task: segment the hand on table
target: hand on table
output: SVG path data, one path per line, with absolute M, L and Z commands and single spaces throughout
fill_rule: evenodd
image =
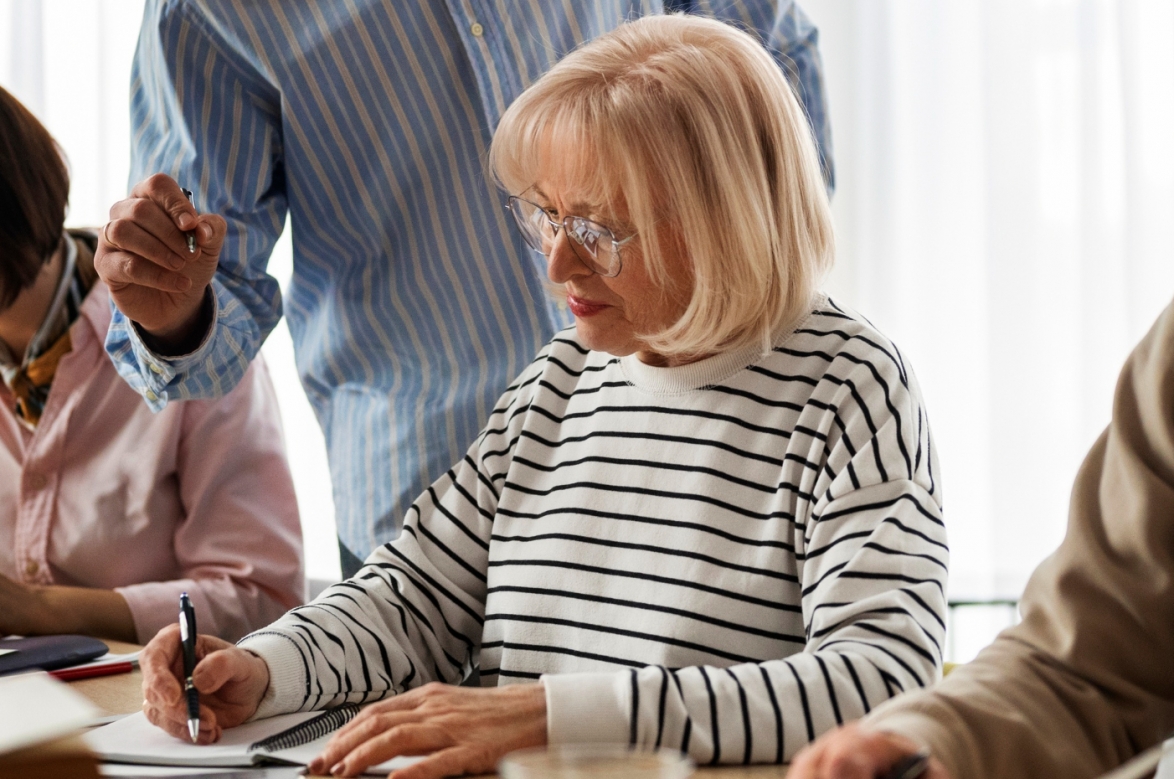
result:
M 206 744 L 218 741 L 223 730 L 243 723 L 256 711 L 268 686 L 269 674 L 267 663 L 255 655 L 213 636 L 198 635 L 196 645 L 197 664 L 192 676 L 193 682 L 200 695 L 200 727 L 198 743 Z M 142 651 L 139 661 L 143 676 L 144 711 L 149 721 L 178 738 L 189 741 L 182 655 L 178 625 L 171 625 L 159 632 Z
M 134 186 L 129 198 L 116 203 L 110 210 L 111 219 L 102 230 L 94 261 L 98 274 L 107 284 L 118 308 L 169 353 L 183 353 L 172 349 L 199 343 L 211 322 L 202 321 L 206 290 L 216 270 L 226 231 L 226 220 L 216 215 L 199 215 L 175 181 L 164 174 L 156 174 Z M 194 232 L 196 251 L 189 254 L 185 231 Z
M 9 635 L 29 636 L 42 634 L 37 630 L 36 619 L 41 611 L 38 607 L 39 601 L 34 586 L 21 583 L 0 575 L 0 636 Z
M 112 590 L 57 585 L 25 584 L 0 575 L 0 636 L 11 635 L 31 636 L 76 633 L 133 642 L 136 638 L 133 617 L 123 596 Z
M 513 750 L 546 744 L 546 711 L 544 687 L 540 684 L 523 684 L 487 689 L 471 688 L 432 683 L 366 707 L 331 739 L 322 754 L 308 766 L 313 773 L 355 777 L 365 768 L 400 755 L 431 755 L 427 759 L 394 772 L 395 779 L 437 779 L 448 775 L 492 773 L 501 756 Z
M 919 752 L 918 744 L 893 733 L 865 729 L 855 724 L 850 724 L 826 734 L 798 753 L 787 774 L 787 779 L 877 779 L 884 776 L 898 761 Z M 952 779 L 939 760 L 931 758 L 928 770 L 921 779 Z

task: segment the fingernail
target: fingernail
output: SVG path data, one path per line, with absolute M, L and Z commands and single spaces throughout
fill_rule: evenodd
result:
M 177 291 L 181 292 L 186 291 L 191 287 L 192 283 L 190 279 L 185 276 L 180 276 L 176 283 Z
M 193 228 L 196 220 L 190 213 L 182 213 L 179 218 L 179 225 L 181 229 L 188 230 Z
M 213 237 L 213 232 L 211 226 L 205 223 L 205 224 L 200 225 L 199 229 L 201 240 L 205 242 L 210 241 Z
M 170 269 L 175 270 L 179 270 L 183 268 L 186 262 L 180 257 L 174 254 L 168 257 Z
M 330 769 L 330 773 L 335 776 L 342 776 L 344 773 L 344 760 L 335 765 Z

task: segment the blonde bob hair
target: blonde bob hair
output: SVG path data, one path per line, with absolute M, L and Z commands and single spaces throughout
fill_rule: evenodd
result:
M 779 334 L 808 313 L 821 278 L 833 260 L 833 234 L 827 195 L 809 123 L 783 72 L 756 37 L 726 24 L 690 14 L 648 16 L 625 24 L 571 52 L 513 102 L 502 118 L 490 148 L 490 165 L 500 185 L 519 195 L 555 172 L 583 186 L 603 208 L 626 208 L 625 227 L 634 231 L 651 278 L 668 294 L 683 280 L 672 278 L 665 260 L 663 227 L 668 226 L 678 248 L 688 258 L 693 284 L 681 318 L 661 332 L 640 334 L 651 350 L 670 356 L 705 355 L 759 344 L 765 352 Z

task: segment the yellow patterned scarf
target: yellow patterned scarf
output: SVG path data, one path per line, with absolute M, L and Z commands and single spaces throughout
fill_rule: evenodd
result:
M 93 250 L 96 237 L 86 232 L 79 232 L 64 235 L 65 255 L 61 281 L 45 319 L 20 367 L 13 366 L 4 370 L 6 382 L 16 399 L 15 413 L 28 429 L 35 429 L 42 416 L 60 360 L 72 350 L 70 327 L 80 313 L 81 304 L 96 278 L 92 265 Z M 48 348 L 41 349 L 37 342 L 53 336 L 55 330 L 60 333 Z
M 15 413 L 30 427 L 35 428 L 41 418 L 60 359 L 72 350 L 72 343 L 68 329 L 48 349 L 25 365 L 9 380 L 8 385 L 16 398 Z

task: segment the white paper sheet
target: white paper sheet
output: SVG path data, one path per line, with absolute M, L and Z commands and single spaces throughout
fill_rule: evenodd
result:
M 0 754 L 30 746 L 74 732 L 102 714 L 91 702 L 64 684 L 43 673 L 31 673 L 0 678 Z

